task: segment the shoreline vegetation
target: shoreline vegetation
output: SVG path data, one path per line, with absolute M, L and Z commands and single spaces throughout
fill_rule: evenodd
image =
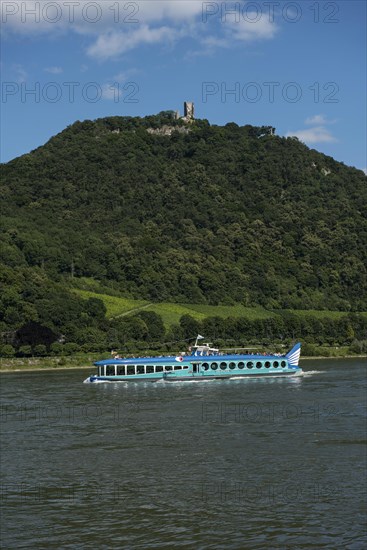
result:
M 341 357 L 361 355 L 367 353 L 367 312 L 351 312 L 319 310 L 268 310 L 261 306 L 246 307 L 239 303 L 234 305 L 216 305 L 165 303 L 146 303 L 83 290 L 82 295 L 93 310 L 97 308 L 99 315 L 93 326 L 85 326 L 90 316 L 84 312 L 80 321 L 80 330 L 68 322 L 63 332 L 61 325 L 55 328 L 52 319 L 68 314 L 62 302 L 57 315 L 53 309 L 49 309 L 49 322 L 43 325 L 38 321 L 31 321 L 14 331 L 2 332 L 0 340 L 0 370 L 14 370 L 18 365 L 21 370 L 38 368 L 60 368 L 68 364 L 77 367 L 89 364 L 114 350 L 126 357 L 147 355 L 152 356 L 181 353 L 196 334 L 210 334 L 219 348 L 239 349 L 248 346 L 252 349 L 282 353 L 296 341 L 301 341 L 303 357 Z
M 94 356 L 89 355 L 88 357 L 84 356 L 52 357 L 36 358 L 0 358 L 0 373 L 39 372 L 46 371 L 82 369 L 95 369 L 93 362 L 103 358 L 103 354 L 99 354 Z M 347 354 L 345 349 L 340 348 L 334 352 L 341 351 L 339 355 L 333 355 L 301 356 L 301 361 L 305 360 L 322 359 L 350 359 L 367 358 L 367 354 Z M 108 356 L 107 352 L 104 356 Z

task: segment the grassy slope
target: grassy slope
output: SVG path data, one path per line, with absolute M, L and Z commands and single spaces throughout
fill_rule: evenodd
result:
M 113 296 L 96 292 L 78 289 L 73 289 L 78 295 L 85 299 L 92 297 L 102 299 L 107 309 L 107 317 L 112 318 L 130 314 L 134 314 L 143 309 L 154 311 L 161 316 L 165 325 L 168 326 L 179 322 L 181 316 L 187 314 L 198 320 L 211 316 L 230 317 L 245 317 L 253 319 L 257 318 L 268 318 L 276 315 L 262 308 L 247 308 L 239 304 L 235 306 L 211 306 L 199 304 L 156 303 L 152 303 Z
M 87 290 L 73 289 L 73 293 L 74 292 L 84 299 L 93 298 L 97 298 L 103 301 L 107 309 L 107 318 L 112 318 L 132 312 L 136 312 L 140 308 L 149 304 L 145 301 L 133 300 L 99 293 Z
M 107 309 L 107 317 L 112 318 L 125 315 L 134 314 L 142 310 L 154 311 L 161 316 L 165 325 L 168 326 L 179 322 L 181 316 L 187 314 L 198 320 L 211 316 L 228 317 L 245 317 L 249 319 L 262 319 L 277 316 L 277 312 L 268 311 L 260 307 L 256 308 L 248 308 L 238 304 L 234 306 L 211 306 L 200 304 L 153 303 L 138 300 L 134 300 L 85 290 L 75 289 L 73 291 L 85 299 L 93 297 L 103 301 Z M 304 316 L 308 315 L 321 318 L 328 317 L 336 318 L 344 316 L 346 312 L 334 311 L 296 310 L 288 310 L 289 312 L 300 316 Z

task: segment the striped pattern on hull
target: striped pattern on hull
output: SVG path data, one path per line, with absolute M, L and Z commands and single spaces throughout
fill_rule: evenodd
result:
M 289 365 L 295 367 L 293 366 L 298 367 L 300 357 L 301 349 L 301 344 L 297 343 L 294 347 L 286 356 L 288 360 Z

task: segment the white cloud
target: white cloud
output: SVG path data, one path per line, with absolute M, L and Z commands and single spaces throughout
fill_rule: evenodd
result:
M 122 0 L 104 0 L 100 2 L 90 2 L 90 0 L 79 0 L 75 2 L 66 2 L 62 0 L 13 0 L 9 2 L 2 2 L 1 7 L 3 27 L 9 32 L 13 31 L 18 34 L 53 33 L 58 30 L 73 30 L 80 33 L 94 35 L 109 30 L 133 27 L 137 25 L 166 20 L 175 23 L 192 20 L 202 13 L 202 0 L 136 0 L 129 2 Z
M 318 114 L 308 118 L 305 120 L 305 124 L 310 125 L 322 125 L 333 124 L 337 121 L 328 119 L 322 114 Z
M 129 69 L 113 76 L 110 82 L 106 83 L 102 85 L 102 99 L 118 102 L 122 96 L 125 89 L 124 85 L 128 84 L 128 81 L 131 75 L 136 74 L 138 71 L 135 69 Z
M 246 18 L 240 18 L 239 21 L 234 20 L 230 20 L 224 23 L 226 29 L 233 39 L 247 42 L 262 39 L 269 39 L 273 38 L 278 30 L 277 25 L 269 20 L 269 17 L 263 14 L 258 18 L 256 13 L 252 14 L 248 13 Z
M 230 42 L 224 38 L 218 38 L 214 36 L 203 37 L 200 41 L 200 49 L 187 51 L 185 58 L 188 59 L 205 56 L 209 56 L 214 54 L 217 48 L 227 48 L 230 46 Z
M 194 18 L 202 13 L 203 3 L 201 0 L 147 0 L 135 2 L 139 8 L 138 12 L 135 16 L 140 22 L 145 23 L 152 21 L 159 21 L 166 18 L 175 21 L 186 21 Z M 122 6 L 126 5 L 126 1 L 121 1 Z
M 67 13 L 60 0 L 51 3 L 46 0 L 35 1 L 29 0 L 13 0 L 12 2 L 1 2 L 1 10 L 2 28 L 5 33 L 14 33 L 18 35 L 27 35 L 49 33 L 53 33 L 63 27 L 64 27 L 68 20 Z
M 246 14 L 246 18 L 238 16 L 235 10 L 231 17 L 220 16 L 219 20 L 221 24 L 221 32 L 216 36 L 212 34 L 205 35 L 201 32 L 197 32 L 198 40 L 201 46 L 200 50 L 189 51 L 186 57 L 191 58 L 201 56 L 211 55 L 219 48 L 228 48 L 236 43 L 273 39 L 279 28 L 274 22 L 272 23 L 267 16 L 249 12 Z M 211 18 L 208 18 L 209 23 Z
M 337 139 L 332 135 L 328 129 L 323 126 L 315 126 L 315 127 L 288 132 L 285 137 L 296 137 L 305 143 L 313 144 L 314 143 L 318 143 L 337 142 Z
M 133 68 L 132 69 L 128 69 L 125 71 L 123 71 L 113 76 L 113 81 L 116 83 L 124 83 L 129 80 L 131 76 L 139 72 L 137 69 Z
M 222 38 L 220 38 L 213 36 L 207 36 L 202 39 L 201 42 L 204 46 L 212 48 L 213 47 L 227 47 L 229 44 L 227 40 Z
M 15 64 L 12 68 L 16 76 L 16 82 L 20 84 L 26 82 L 28 77 L 27 71 L 25 70 L 23 66 L 19 64 Z
M 59 74 L 63 73 L 63 69 L 60 67 L 55 66 L 51 67 L 48 67 L 43 70 L 51 74 Z
M 106 0 L 94 2 L 87 0 L 79 0 L 75 2 L 66 2 L 62 0 L 15 0 L 2 3 L 2 14 L 3 26 L 6 36 L 13 34 L 20 36 L 35 36 L 48 35 L 53 38 L 58 35 L 73 33 L 94 38 L 94 43 L 86 46 L 87 53 L 92 58 L 102 60 L 117 57 L 144 44 L 154 44 L 189 37 L 203 45 L 206 52 L 222 47 L 227 47 L 234 41 L 253 41 L 273 38 L 277 30 L 276 24 L 270 22 L 267 15 L 263 14 L 258 18 L 256 13 L 246 12 L 246 18 L 238 16 L 225 18 L 221 16 L 221 7 L 215 3 L 218 9 L 214 16 L 204 18 L 203 13 L 205 6 L 201 0 L 136 0 L 129 2 L 122 0 Z M 213 24 L 217 30 L 214 38 L 213 34 Z
M 334 124 L 337 120 L 328 119 L 322 114 L 317 114 L 307 118 L 306 117 L 305 124 L 311 126 L 310 128 L 306 128 L 291 132 L 286 133 L 286 137 L 290 137 L 294 136 L 296 137 L 305 143 L 309 144 L 318 143 L 329 143 L 338 141 L 336 137 L 332 134 L 328 128 L 326 128 L 326 125 Z
M 111 84 L 107 83 L 102 86 L 102 97 L 103 99 L 118 102 L 119 98 L 121 97 L 122 93 L 119 86 L 114 84 Z
M 103 60 L 116 57 L 142 44 L 153 44 L 161 42 L 170 42 L 176 38 L 176 30 L 165 26 L 157 28 L 150 28 L 146 25 L 143 25 L 130 33 L 118 32 L 110 32 L 99 36 L 95 42 L 87 50 L 88 55 L 99 60 Z

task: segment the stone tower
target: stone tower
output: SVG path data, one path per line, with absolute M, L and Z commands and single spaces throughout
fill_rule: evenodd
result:
M 192 121 L 194 118 L 194 103 L 192 102 L 184 102 L 184 117 L 186 120 L 187 121 Z

